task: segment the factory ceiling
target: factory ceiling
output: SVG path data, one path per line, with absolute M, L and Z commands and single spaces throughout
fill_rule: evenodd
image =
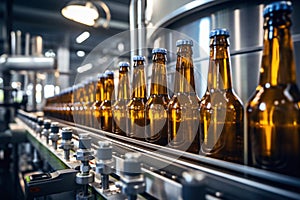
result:
M 129 29 L 129 8 L 130 0 L 103 0 L 109 8 L 111 13 L 111 22 L 109 28 L 97 27 L 99 28 L 90 27 L 67 19 L 62 16 L 61 9 L 71 0 L 1 0 L 0 5 L 0 25 L 1 29 L 0 38 L 0 54 L 8 53 L 5 52 L 4 43 L 6 39 L 5 32 L 8 23 L 11 23 L 12 31 L 21 30 L 24 39 L 25 33 L 29 33 L 32 36 L 40 35 L 43 39 L 44 52 L 50 50 L 56 51 L 61 46 L 69 48 L 70 52 L 70 71 L 76 71 L 76 69 L 83 61 L 84 57 L 78 57 L 75 53 L 79 50 L 85 51 L 87 55 L 95 46 L 95 45 L 108 38 L 114 35 Z M 85 31 L 90 32 L 90 37 L 85 41 L 80 44 L 75 42 L 77 36 Z M 6 4 L 11 2 L 12 6 L 11 20 L 7 22 L 5 19 L 5 13 L 7 9 Z

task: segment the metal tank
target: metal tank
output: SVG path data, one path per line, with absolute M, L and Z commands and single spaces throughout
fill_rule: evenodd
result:
M 230 32 L 230 46 L 232 69 L 233 73 L 232 75 L 234 88 L 237 93 L 244 103 L 246 103 L 258 84 L 259 69 L 261 60 L 263 44 L 263 7 L 273 1 L 251 0 L 242 1 L 238 0 L 210 0 L 192 1 L 186 0 L 182 1 L 160 0 L 146 0 L 145 24 L 147 31 L 146 35 L 147 41 L 147 45 L 155 47 L 159 46 L 167 49 L 170 51 L 168 64 L 169 82 L 172 88 L 173 80 L 172 72 L 174 72 L 176 46 L 175 45 L 177 39 L 183 39 L 178 37 L 188 37 L 194 40 L 194 59 L 197 94 L 202 97 L 206 88 L 206 80 L 208 69 L 209 41 L 209 31 L 215 28 L 227 28 Z M 292 19 L 292 30 L 294 45 L 294 58 L 296 62 L 298 77 L 300 72 L 300 57 L 298 56 L 300 52 L 300 13 L 296 11 L 300 9 L 300 1 L 292 1 L 293 6 Z M 167 28 L 167 31 L 161 31 L 160 28 Z M 297 81 L 299 87 L 300 81 L 300 77 Z

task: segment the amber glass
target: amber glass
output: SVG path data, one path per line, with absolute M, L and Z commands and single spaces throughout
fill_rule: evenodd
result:
M 71 109 L 70 105 L 72 96 L 71 95 L 71 90 L 72 89 L 68 88 L 63 91 L 57 96 L 60 96 L 60 106 L 62 106 L 63 113 L 61 117 L 62 117 L 63 120 L 71 121 Z
M 100 123 L 100 106 L 104 99 L 104 83 L 105 78 L 104 74 L 98 74 L 95 95 L 95 103 L 93 105 L 93 116 L 92 121 L 93 127 L 97 129 L 101 128 Z
M 195 90 L 194 74 L 194 70 L 192 56 L 192 41 L 188 40 L 178 40 L 177 43 L 177 59 L 176 66 L 175 79 L 174 94 L 169 103 L 168 108 L 168 117 L 169 145 L 170 147 L 194 153 L 198 153 L 200 148 L 199 133 L 199 123 L 200 117 L 199 106 L 200 100 L 197 96 Z
M 167 145 L 168 141 L 167 122 L 167 109 L 169 101 L 169 96 L 167 90 L 167 84 L 166 63 L 167 59 L 166 56 L 167 50 L 160 48 L 156 48 L 158 49 L 153 49 L 152 53 L 153 53 L 152 59 L 153 63 L 152 70 L 151 83 L 150 94 L 149 98 L 146 103 L 146 107 L 145 111 L 146 117 L 146 128 L 145 137 L 146 141 L 157 144 L 162 145 Z
M 244 111 L 241 101 L 237 96 L 232 88 L 231 69 L 229 49 L 229 34 L 227 30 L 223 29 L 212 30 L 210 37 L 210 57 L 209 68 L 206 92 L 201 100 L 200 107 L 200 111 L 201 115 L 200 119 L 201 129 L 201 147 L 200 154 L 203 155 L 215 158 L 238 163 L 243 163 L 244 161 L 243 145 L 244 141 L 244 133 L 243 129 Z
M 296 73 L 293 55 L 293 44 L 290 30 L 291 22 L 290 15 L 291 9 L 275 11 L 265 14 L 264 19 L 264 44 L 262 60 L 260 70 L 260 74 L 259 83 L 254 94 L 248 103 L 247 110 L 248 136 L 248 163 L 252 166 L 299 177 L 300 173 L 300 113 L 299 106 L 300 94 L 296 82 Z
M 109 71 L 108 71 L 103 75 L 105 75 L 104 84 L 104 99 L 99 108 L 100 114 L 100 125 L 102 130 L 105 131 L 112 132 L 112 97 L 114 90 L 114 76 L 113 72 Z
M 126 107 L 129 101 L 130 97 L 130 93 L 129 74 L 129 67 L 130 67 L 129 63 L 125 62 L 121 62 L 120 64 L 119 62 L 119 78 L 118 91 L 117 98 L 115 102 L 112 107 L 113 119 L 113 133 L 124 136 L 126 135 L 127 126 L 128 122 L 127 123 L 128 119 L 126 113 Z
M 75 86 L 75 90 L 74 91 L 75 95 L 74 102 L 74 122 L 78 124 L 84 124 L 84 106 L 83 104 L 84 86 L 83 84 L 79 84 Z
M 83 116 L 84 119 L 83 123 L 82 121 L 83 125 L 88 126 L 90 120 L 89 111 L 89 104 L 90 100 L 89 89 L 89 81 L 87 81 L 84 83 L 83 94 L 83 99 L 84 101 L 82 102 L 83 106 Z
M 147 100 L 146 87 L 145 77 L 144 64 L 144 57 L 140 56 L 135 56 L 133 59 L 134 63 L 133 64 L 133 79 L 132 96 L 130 101 L 127 106 L 127 113 L 129 121 L 128 120 L 127 132 L 127 136 L 132 137 L 138 139 L 144 139 L 145 131 L 145 105 Z
M 93 127 L 93 105 L 95 102 L 95 84 L 93 79 L 91 77 L 85 86 L 86 95 L 85 112 L 85 125 L 91 127 Z
M 73 89 L 71 88 L 68 89 L 67 102 L 67 119 L 65 120 L 72 122 L 73 122 L 73 108 L 72 110 L 73 106 L 72 104 L 73 94 Z

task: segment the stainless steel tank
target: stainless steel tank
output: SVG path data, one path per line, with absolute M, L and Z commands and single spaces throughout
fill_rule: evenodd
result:
M 233 74 L 233 82 L 234 88 L 244 103 L 246 103 L 258 84 L 259 69 L 261 60 L 263 40 L 263 7 L 272 1 L 252 0 L 254 1 L 247 0 L 243 1 L 237 0 L 209 0 L 193 1 L 147 0 L 146 5 L 145 21 L 147 29 L 151 29 L 147 33 L 148 45 L 158 46 L 166 48 L 171 51 L 168 64 L 169 78 L 171 85 L 173 80 L 172 73 L 174 71 L 175 59 L 174 53 L 176 52 L 175 41 L 181 37 L 189 37 L 195 41 L 197 45 L 194 45 L 194 58 L 196 82 L 196 87 L 199 97 L 202 97 L 206 87 L 206 80 L 208 68 L 209 42 L 209 33 L 211 29 L 218 28 L 228 28 L 231 34 L 230 39 L 231 44 L 230 48 Z M 293 21 L 292 30 L 294 45 L 294 56 L 297 68 L 298 76 L 300 72 L 300 56 L 296 56 L 300 54 L 300 13 L 296 11 L 300 10 L 300 1 L 293 0 L 293 4 L 292 21 Z M 169 30 L 161 32 L 160 28 L 166 28 Z M 300 81 L 298 77 L 297 82 L 299 87 Z

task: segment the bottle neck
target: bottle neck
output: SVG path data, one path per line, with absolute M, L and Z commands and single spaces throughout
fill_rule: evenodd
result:
M 179 47 L 178 46 L 177 53 L 176 72 L 175 77 L 175 83 L 174 92 L 177 93 L 184 93 L 191 94 L 195 93 L 194 69 L 192 57 L 192 49 L 190 45 L 184 45 Z
M 89 91 L 89 84 L 88 83 L 84 86 L 83 93 L 84 102 L 87 103 L 90 101 L 89 96 L 90 98 Z
M 93 80 L 91 83 L 90 81 L 89 88 L 89 97 L 90 95 L 89 100 L 90 102 L 94 102 L 95 100 L 95 83 Z
M 164 54 L 158 53 L 156 54 L 154 54 L 152 59 L 153 61 L 152 73 L 151 80 L 151 84 L 150 95 L 167 95 L 167 83 L 166 64 L 166 57 Z
M 114 81 L 113 77 L 110 77 L 106 79 L 105 82 L 105 87 L 104 100 L 110 101 L 112 100 L 112 96 L 114 91 Z
M 132 98 L 138 98 L 142 99 L 146 98 L 146 86 L 145 77 L 144 66 L 144 62 L 142 61 L 136 61 L 135 63 L 134 61 L 133 83 L 133 91 Z
M 96 89 L 96 94 L 95 98 L 96 96 L 96 101 L 98 102 L 102 102 L 104 99 L 104 78 L 99 78 L 97 82 Z
M 84 93 L 84 87 L 80 87 L 78 90 L 78 99 L 79 101 L 77 102 L 82 103 L 84 101 L 84 97 L 83 99 Z
M 260 71 L 260 85 L 263 86 L 267 84 L 274 86 L 278 85 L 295 84 L 296 82 L 296 72 L 293 55 L 293 44 L 291 35 L 290 31 L 291 21 L 289 16 L 285 13 L 281 15 L 274 15 L 270 17 L 265 18 L 264 27 L 264 45 L 262 61 Z
M 67 103 L 72 103 L 73 96 L 73 92 L 71 91 L 72 92 L 68 92 L 68 96 Z
M 118 100 L 123 100 L 121 99 L 128 100 L 130 97 L 130 92 L 129 81 L 129 77 L 128 68 L 122 67 L 121 68 L 119 72 L 119 79 L 118 90 L 118 94 L 117 96 Z
M 228 39 L 224 36 L 217 36 L 212 39 L 211 38 L 210 51 L 210 58 L 208 76 L 208 85 L 207 83 L 208 90 L 214 89 L 219 90 L 227 90 L 232 88 L 231 72 L 231 68 L 229 48 L 229 43 Z

